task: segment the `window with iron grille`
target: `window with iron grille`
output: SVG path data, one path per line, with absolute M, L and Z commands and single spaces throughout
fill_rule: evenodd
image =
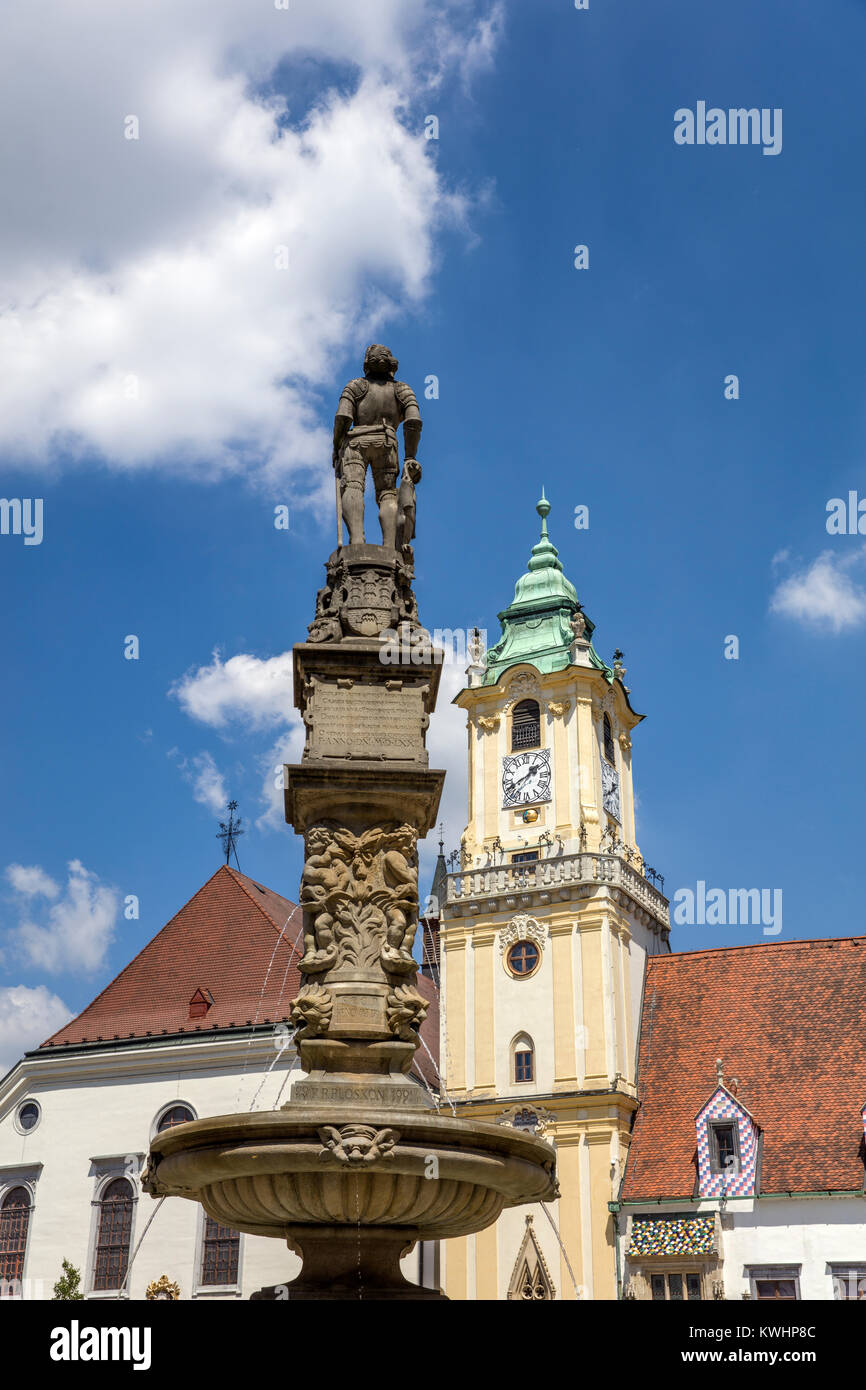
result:
M 540 712 L 538 702 L 531 700 L 523 700 L 514 707 L 512 718 L 512 734 L 511 747 L 512 751 L 525 748 L 540 746 Z
M 195 1116 L 189 1107 L 182 1105 L 169 1107 L 160 1118 L 157 1128 L 157 1132 L 162 1132 L 177 1125 L 193 1121 Z
M 0 1207 L 0 1297 L 13 1296 L 22 1281 L 31 1206 L 30 1195 L 25 1187 L 15 1187 L 7 1193 Z
M 615 750 L 611 722 L 609 716 L 605 714 L 603 720 L 603 733 L 604 755 L 608 762 L 615 766 Z
M 117 1178 L 108 1183 L 101 1198 L 94 1268 L 93 1287 L 95 1291 L 115 1290 L 121 1288 L 127 1269 L 132 1229 L 133 1193 L 130 1183 L 124 1178 Z
M 240 1237 L 238 1232 L 226 1226 L 219 1224 L 206 1215 L 203 1238 L 202 1255 L 201 1286 L 237 1285 L 238 1280 L 239 1254 Z

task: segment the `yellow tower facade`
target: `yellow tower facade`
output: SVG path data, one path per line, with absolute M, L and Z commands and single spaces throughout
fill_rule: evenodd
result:
M 512 1208 L 483 1233 L 443 1244 L 443 1289 L 453 1299 L 616 1298 L 616 1248 L 609 1202 L 616 1199 L 636 1101 L 637 1036 L 646 957 L 669 948 L 669 907 L 636 842 L 631 735 L 642 718 L 631 705 L 620 652 L 608 666 L 593 647 L 594 625 L 583 611 L 547 533 L 548 502 L 541 497 L 542 534 L 508 609 L 499 615 L 503 637 L 468 669 L 468 685 L 455 700 L 468 713 L 468 823 L 461 842 L 461 865 L 441 886 L 442 1054 L 447 1091 L 460 1113 L 535 1130 L 556 1146 L 561 1197 L 548 1207 Z

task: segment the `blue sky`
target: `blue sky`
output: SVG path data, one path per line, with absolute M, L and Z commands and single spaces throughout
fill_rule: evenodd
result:
M 866 623 L 864 539 L 826 533 L 827 501 L 866 487 L 864 454 L 863 55 L 866 14 L 858 4 L 606 5 L 579 12 L 567 0 L 408 6 L 399 24 L 382 0 L 381 33 L 362 37 L 348 3 L 329 0 L 330 30 L 299 0 L 295 38 L 232 30 L 228 7 L 205 34 L 198 0 L 160 11 L 167 48 L 153 41 L 108 108 L 77 130 L 80 185 L 0 147 L 18 211 L 0 280 L 2 495 L 44 498 L 43 544 L 0 536 L 3 603 L 3 888 L 0 894 L 0 1043 L 7 1061 L 84 1005 L 219 866 L 216 807 L 223 791 L 241 802 L 241 869 L 292 898 L 298 889 L 300 845 L 265 794 L 282 751 L 299 746 L 284 655 L 304 634 L 334 535 L 327 436 L 338 393 L 373 337 L 390 344 L 420 396 L 427 375 L 439 377 L 439 399 L 425 401 L 416 553 L 420 615 L 429 627 L 487 627 L 491 642 L 537 534 L 534 504 L 543 484 L 551 501 L 550 534 L 592 620 L 601 655 L 624 649 L 633 706 L 648 716 L 633 738 L 641 847 L 672 893 L 680 886 L 781 889 L 784 939 L 862 932 L 856 877 L 862 832 L 863 742 L 857 733 Z M 782 109 L 783 149 L 773 158 L 754 146 L 676 146 L 673 112 L 697 104 Z M 223 230 L 278 206 L 291 256 L 287 278 L 255 272 Z M 158 96 L 136 147 L 93 154 L 92 120 L 134 110 L 155 73 Z M 446 838 L 450 849 L 463 829 L 462 722 L 445 715 L 433 743 L 447 753 Z M 148 154 L 176 69 L 200 60 L 207 75 L 177 107 L 184 138 Z M 21 18 L 12 57 L 36 85 L 54 80 L 46 37 Z M 766 940 L 759 927 L 680 926 L 672 935 L 676 949 Z M 218 169 L 197 156 L 227 127 L 241 131 Z M 316 135 L 300 153 L 275 143 L 279 127 Z M 140 919 L 127 922 L 116 907 L 127 893 L 140 897 Z M 141 398 L 123 404 L 127 375 L 141 376 Z M 290 505 L 289 531 L 273 529 L 276 504 Z M 439 141 L 421 139 L 427 114 L 439 116 Z M 140 637 L 140 660 L 123 659 L 126 634 Z M 589 530 L 573 528 L 575 505 L 590 507 Z M 262 105 L 263 93 L 286 98 L 288 115 Z M 575 245 L 589 246 L 589 269 L 573 268 Z M 740 399 L 725 400 L 724 380 L 738 375 Z M 740 638 L 739 660 L 723 658 L 729 634 Z M 84 94 L 69 87 L 72 127 Z

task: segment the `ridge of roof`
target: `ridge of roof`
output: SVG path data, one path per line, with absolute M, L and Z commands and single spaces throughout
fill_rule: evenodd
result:
M 57 1030 L 38 1046 L 44 1047 L 59 1033 L 63 1031 L 86 1011 L 95 1005 L 111 990 L 145 953 L 161 934 L 166 931 L 181 913 L 187 910 L 212 882 L 227 866 L 221 865 L 156 933 L 140 949 L 103 988 L 98 994 L 66 1024 Z
M 662 961 L 693 960 L 699 957 L 717 955 L 721 954 L 727 957 L 743 952 L 781 950 L 787 951 L 795 948 L 824 946 L 829 947 L 844 943 L 866 946 L 866 934 L 855 936 L 834 936 L 819 938 L 794 938 L 785 942 L 779 941 L 751 943 L 743 943 L 734 945 L 702 948 L 692 951 L 674 951 L 661 953 L 647 957 L 648 967 Z

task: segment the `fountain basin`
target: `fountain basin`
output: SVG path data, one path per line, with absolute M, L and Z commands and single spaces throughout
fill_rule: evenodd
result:
M 459 1119 L 432 1112 L 382 1108 L 291 1104 L 285 1110 L 213 1117 L 173 1127 L 154 1138 L 142 1186 L 154 1196 L 176 1195 L 199 1201 L 214 1220 L 243 1232 L 289 1240 L 294 1248 L 319 1227 L 330 1230 L 360 1227 L 365 1234 L 389 1229 L 406 1243 L 470 1234 L 486 1228 L 507 1207 L 557 1197 L 554 1149 L 536 1136 L 496 1124 Z

